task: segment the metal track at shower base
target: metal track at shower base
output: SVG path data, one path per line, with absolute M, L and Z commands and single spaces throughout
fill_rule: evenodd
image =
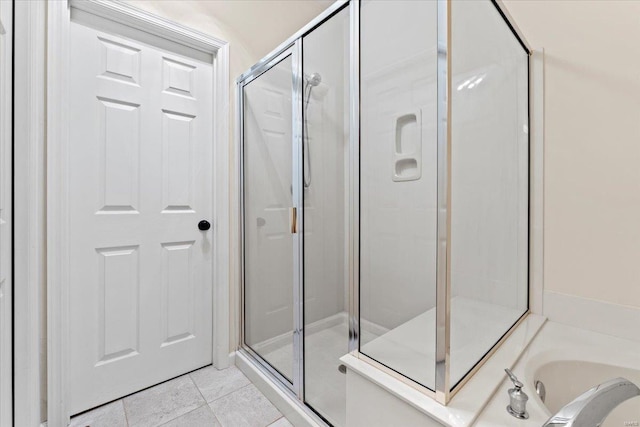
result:
M 265 376 L 268 381 L 268 386 L 276 389 L 284 394 L 288 404 L 300 410 L 314 422 L 319 426 L 333 427 L 328 421 L 321 416 L 308 405 L 298 399 L 297 395 L 288 387 L 283 384 L 281 379 L 272 373 L 272 371 L 265 366 L 265 362 L 263 362 L 251 352 L 244 348 L 236 349 L 236 357 L 240 357 L 253 369 L 259 374 Z

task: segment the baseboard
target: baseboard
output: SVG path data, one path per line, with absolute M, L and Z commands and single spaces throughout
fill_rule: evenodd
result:
M 563 294 L 550 291 L 544 291 L 544 314 L 552 321 L 613 336 L 634 341 L 640 342 L 640 308 L 622 305 Z

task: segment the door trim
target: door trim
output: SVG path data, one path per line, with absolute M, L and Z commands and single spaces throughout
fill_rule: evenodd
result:
M 12 201 L 13 197 L 12 187 L 13 183 L 12 174 L 12 108 L 13 98 L 12 94 L 13 42 L 13 2 L 0 2 L 0 32 L 4 34 L 1 40 L 2 45 L 0 49 L 0 92 L 2 96 L 0 100 L 0 198 L 3 207 L 6 211 L 1 219 L 6 221 L 3 225 L 7 232 L 0 234 L 0 279 L 4 279 L 0 284 L 0 291 L 3 295 L 0 302 L 0 425 L 13 425 L 13 397 L 12 316 L 12 299 L 13 279 L 12 275 L 13 253 L 12 241 L 13 229 Z
M 22 195 L 14 201 L 14 283 L 20 284 L 14 288 L 14 425 L 19 426 L 39 426 L 42 420 L 41 402 L 44 392 L 42 388 L 46 354 L 43 350 L 45 334 L 43 318 L 46 314 L 44 297 L 45 281 L 45 211 L 45 69 L 46 33 L 37 29 L 45 28 L 46 2 L 14 2 L 14 67 L 21 72 L 14 76 L 14 139 L 14 193 Z
M 213 249 L 213 364 L 220 368 L 228 366 L 229 344 L 229 211 L 228 189 L 229 157 L 229 46 L 227 42 L 199 32 L 133 7 L 119 1 L 92 0 L 86 1 L 71 0 L 67 2 L 47 2 L 47 159 L 47 268 L 47 367 L 48 427 L 65 427 L 69 421 L 68 402 L 68 373 L 66 357 L 68 350 L 69 256 L 68 225 L 68 149 L 69 119 L 65 103 L 68 94 L 69 40 L 70 10 L 75 8 L 195 49 L 213 55 L 213 87 L 214 141 L 220 142 L 213 145 L 214 156 Z

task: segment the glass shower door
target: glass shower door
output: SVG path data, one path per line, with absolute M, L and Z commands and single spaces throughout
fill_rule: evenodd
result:
M 289 51 L 280 56 L 279 61 L 244 86 L 243 109 L 243 200 L 244 216 L 243 220 L 244 244 L 244 343 L 292 385 L 294 376 L 294 254 L 294 235 L 291 230 L 293 206 L 293 152 L 292 147 L 293 111 L 293 54 Z
M 345 7 L 302 38 L 303 79 L 302 120 L 303 171 L 302 176 L 304 207 L 304 401 L 335 427 L 345 426 L 346 422 L 346 376 L 340 369 L 340 357 L 348 353 L 349 336 L 348 327 L 348 258 L 349 168 L 349 110 L 349 9 Z

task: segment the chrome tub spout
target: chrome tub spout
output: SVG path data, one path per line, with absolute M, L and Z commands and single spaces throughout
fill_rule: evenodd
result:
M 629 399 L 640 395 L 640 389 L 635 384 L 628 380 L 623 378 L 617 378 L 601 384 L 587 391 L 565 406 L 546 422 L 542 427 L 600 427 L 610 412 L 621 403 Z

